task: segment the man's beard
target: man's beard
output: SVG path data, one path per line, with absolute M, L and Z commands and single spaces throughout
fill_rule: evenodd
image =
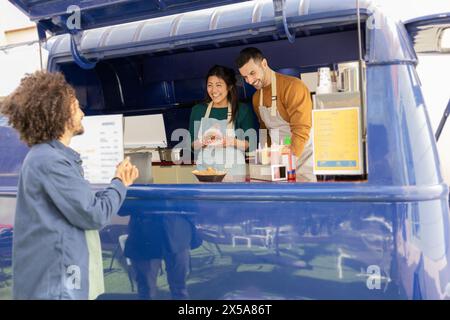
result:
M 73 136 L 76 136 L 84 134 L 84 128 L 82 125 L 79 129 L 74 131 Z
M 257 90 L 259 90 L 264 87 L 263 86 L 262 80 L 259 80 L 257 81 L 253 84 L 251 85 Z

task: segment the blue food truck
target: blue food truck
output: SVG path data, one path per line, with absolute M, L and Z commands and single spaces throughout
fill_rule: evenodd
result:
M 106 295 L 131 294 L 135 291 L 132 268 L 122 254 L 130 215 L 190 216 L 204 244 L 191 251 L 188 289 L 192 299 L 448 299 L 450 295 L 450 242 L 448 188 L 441 176 L 439 158 L 415 67 L 417 63 L 416 51 L 439 50 L 440 34 L 450 27 L 450 14 L 415 20 L 406 25 L 391 20 L 366 1 L 343 0 L 203 1 L 143 1 L 127 0 L 59 1 L 9 0 L 38 24 L 39 36 L 49 53 L 47 70 L 61 72 L 74 87 L 86 115 L 122 114 L 126 117 L 139 115 L 162 114 L 168 138 L 176 128 L 187 128 L 191 107 L 204 99 L 206 72 L 214 63 L 234 67 L 234 60 L 242 48 L 254 46 L 262 50 L 275 71 L 303 78 L 323 67 L 334 69 L 341 63 L 356 62 L 359 76 L 357 99 L 361 138 L 362 170 L 358 175 L 319 175 L 317 183 L 260 182 L 255 181 L 214 183 L 168 182 L 155 181 L 130 187 L 119 217 L 101 231 L 105 272 Z M 11 285 L 11 243 L 18 176 L 22 162 L 28 150 L 4 118 L 0 118 L 0 283 L 0 296 L 8 299 Z M 240 100 L 250 102 L 254 89 L 242 82 L 239 88 Z M 178 170 L 184 165 L 153 163 L 154 175 L 160 170 Z M 169 297 L 165 276 L 158 278 L 161 300 Z M 77 11 L 80 15 L 79 26 L 72 17 Z M 339 107 L 346 107 L 346 99 L 341 99 Z M 178 141 L 169 141 L 169 147 L 174 147 Z

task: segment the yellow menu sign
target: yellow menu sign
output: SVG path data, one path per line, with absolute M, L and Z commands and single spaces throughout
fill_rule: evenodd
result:
M 313 125 L 314 167 L 314 173 L 322 175 L 333 174 L 362 174 L 362 149 L 359 107 L 352 107 L 350 108 L 342 108 L 313 110 Z

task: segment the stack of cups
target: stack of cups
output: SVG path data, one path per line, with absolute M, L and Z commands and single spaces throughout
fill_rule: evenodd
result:
M 318 85 L 316 91 L 317 94 L 321 94 L 332 93 L 333 91 L 333 84 L 331 79 L 331 75 L 330 68 L 326 67 L 322 68 L 319 68 L 318 73 Z

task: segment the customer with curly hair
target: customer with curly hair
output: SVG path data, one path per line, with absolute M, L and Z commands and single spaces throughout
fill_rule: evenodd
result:
M 103 275 L 103 267 L 98 230 L 107 224 L 113 214 L 117 213 L 125 198 L 127 189 L 138 176 L 138 170 L 127 158 L 118 165 L 115 176 L 108 187 L 102 191 L 94 192 L 83 176 L 82 162 L 79 154 L 69 147 L 72 137 L 83 134 L 84 130 L 81 121 L 84 115 L 80 108 L 74 90 L 60 73 L 49 73 L 40 71 L 22 78 L 20 86 L 1 104 L 0 112 L 8 118 L 9 124 L 19 132 L 21 139 L 31 147 L 23 163 L 19 178 L 13 238 L 13 298 L 18 299 L 93 299 L 104 292 Z

